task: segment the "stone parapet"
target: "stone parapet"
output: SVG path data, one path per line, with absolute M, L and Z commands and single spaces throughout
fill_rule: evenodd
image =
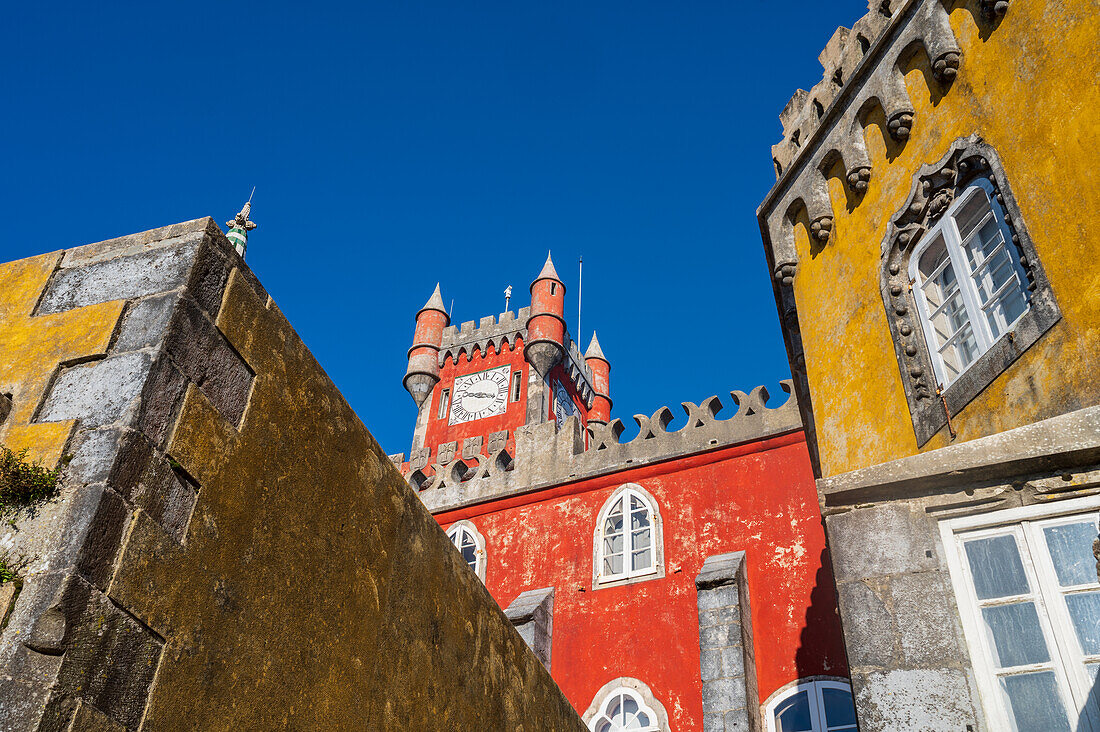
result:
M 451 325 L 444 328 L 442 344 L 439 355 L 439 362 L 442 367 L 448 356 L 455 363 L 464 355 L 469 359 L 475 350 L 484 354 L 490 345 L 498 352 L 507 344 L 514 347 L 516 340 L 526 340 L 526 323 L 529 316 L 529 307 L 520 308 L 518 315 L 510 311 L 499 314 L 499 319 L 493 316 L 487 316 L 478 321 L 467 321 L 458 326 Z
M 433 461 L 429 454 L 414 455 L 406 467 L 406 478 L 432 512 L 439 512 L 550 486 L 563 484 L 635 467 L 771 437 L 802 429 L 797 400 L 792 394 L 781 405 L 768 407 L 769 393 L 763 385 L 749 392 L 731 391 L 729 405 L 737 411 L 720 418 L 724 404 L 716 395 L 697 405 L 689 402 L 681 403 L 687 421 L 678 429 L 668 430 L 675 417 L 668 407 L 659 408 L 652 416 L 634 415 L 640 432 L 628 442 L 619 441 L 626 427 L 617 418 L 607 425 L 593 425 L 585 436 L 577 417 L 566 418 L 560 431 L 554 422 L 529 425 L 516 430 L 514 457 L 498 442 L 497 449 L 463 459 L 457 450 L 447 450 L 446 459 Z M 782 381 L 782 391 L 791 394 L 791 381 Z

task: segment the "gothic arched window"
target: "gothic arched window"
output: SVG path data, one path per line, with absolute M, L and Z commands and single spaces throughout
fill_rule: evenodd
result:
M 646 684 L 634 678 L 622 677 L 606 683 L 597 693 L 582 718 L 591 732 L 669 732 L 667 712 Z
M 614 492 L 599 512 L 594 538 L 594 586 L 626 583 L 639 580 L 664 576 L 663 557 L 663 540 L 661 519 L 656 502 L 639 484 L 625 484 Z
M 471 522 L 464 520 L 455 523 L 447 529 L 447 535 L 458 550 L 466 562 L 479 578 L 484 582 L 485 578 L 485 539 Z

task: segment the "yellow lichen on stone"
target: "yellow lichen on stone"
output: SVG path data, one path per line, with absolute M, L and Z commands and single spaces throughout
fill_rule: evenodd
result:
M 108 594 L 165 639 L 165 650 L 143 720 L 144 728 L 160 730 L 223 729 L 528 729 L 526 720 L 535 719 L 539 730 L 584 730 L 580 719 L 488 594 L 274 304 L 234 269 L 215 323 L 255 375 L 241 425 L 230 424 L 194 383 L 189 386 L 166 447 L 177 468 L 198 484 L 197 501 L 181 542 L 140 509 L 131 525 Z
M 862 121 L 874 173 L 863 199 L 853 209 L 839 186 L 829 185 L 835 219 L 832 236 L 826 246 L 814 244 L 797 225 L 795 243 L 800 268 L 794 284 L 824 476 L 834 475 L 952 444 L 947 427 L 918 448 L 880 291 L 880 249 L 890 218 L 905 204 L 920 166 L 940 160 L 955 140 L 977 134 L 997 151 L 1063 318 L 952 418 L 958 442 L 986 436 L 1093 404 L 1100 398 L 1100 383 L 1095 376 L 1100 343 L 1100 281 L 1091 265 L 1100 259 L 1100 226 L 1093 212 L 1100 208 L 1100 189 L 1094 183 L 1099 158 L 1094 143 L 1100 136 L 1100 84 L 1100 57 L 1096 53 L 1100 17 L 1076 5 L 1039 0 L 1015 0 L 995 31 L 979 28 L 980 7 L 976 0 L 952 8 L 949 20 L 963 53 L 958 77 L 949 89 L 933 88 L 925 59 L 915 58 L 901 68 L 915 114 L 912 135 L 903 146 L 887 138 L 881 112 Z
M 59 365 L 80 359 L 105 355 L 125 302 L 117 301 L 92 305 L 54 314 L 34 315 L 34 310 L 62 254 L 52 253 L 0 265 L 0 394 L 12 394 L 12 411 L 0 428 L 0 442 L 13 450 L 28 449 L 28 457 L 49 467 L 56 466 L 75 425 L 73 420 L 49 423 L 33 423 L 34 416 Z

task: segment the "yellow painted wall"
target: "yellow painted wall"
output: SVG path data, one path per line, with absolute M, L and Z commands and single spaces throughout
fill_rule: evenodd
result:
M 0 444 L 18 452 L 26 447 L 29 459 L 41 462 L 48 467 L 55 467 L 75 426 L 75 420 L 32 424 L 32 420 L 59 365 L 104 355 L 126 302 L 116 301 L 83 307 L 59 313 L 35 316 L 34 310 L 63 254 L 57 252 L 0 265 L 0 394 L 11 394 L 12 410 L 0 428 Z
M 1100 151 L 1100 3 L 1051 0 L 1014 0 L 997 30 L 982 32 L 977 23 L 978 1 L 953 8 L 950 18 L 964 56 L 958 77 L 946 94 L 925 82 L 927 62 L 920 54 L 905 77 L 917 116 L 910 140 L 899 150 L 875 121 L 865 129 L 874 175 L 863 201 L 849 213 L 843 183 L 834 177 L 829 181 L 836 222 L 828 245 L 811 249 L 804 226 L 795 227 L 800 269 L 794 283 L 824 477 L 946 446 L 951 442 L 946 427 L 918 451 L 879 288 L 880 248 L 889 219 L 907 200 L 916 171 L 943 156 L 954 140 L 977 132 L 997 150 L 1064 318 L 953 418 L 958 442 L 985 436 L 1100 402 Z

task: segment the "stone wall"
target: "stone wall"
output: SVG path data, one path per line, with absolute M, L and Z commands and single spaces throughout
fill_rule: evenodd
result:
M 992 436 L 819 481 L 860 728 L 864 732 L 906 730 L 997 730 L 985 717 L 951 581 L 939 521 L 1026 506 L 1056 507 L 1063 501 L 1100 495 L 1100 407 L 1093 407 Z
M 0 442 L 16 449 L 27 446 L 48 465 L 68 463 L 58 499 L 19 514 L 0 531 L 0 550 L 23 576 L 20 593 L 0 592 L 8 619 L 0 638 L 0 729 L 584 729 L 578 717 L 531 652 L 212 221 L 205 219 L 0 266 L 0 393 L 11 394 L 10 412 L 0 427 Z

